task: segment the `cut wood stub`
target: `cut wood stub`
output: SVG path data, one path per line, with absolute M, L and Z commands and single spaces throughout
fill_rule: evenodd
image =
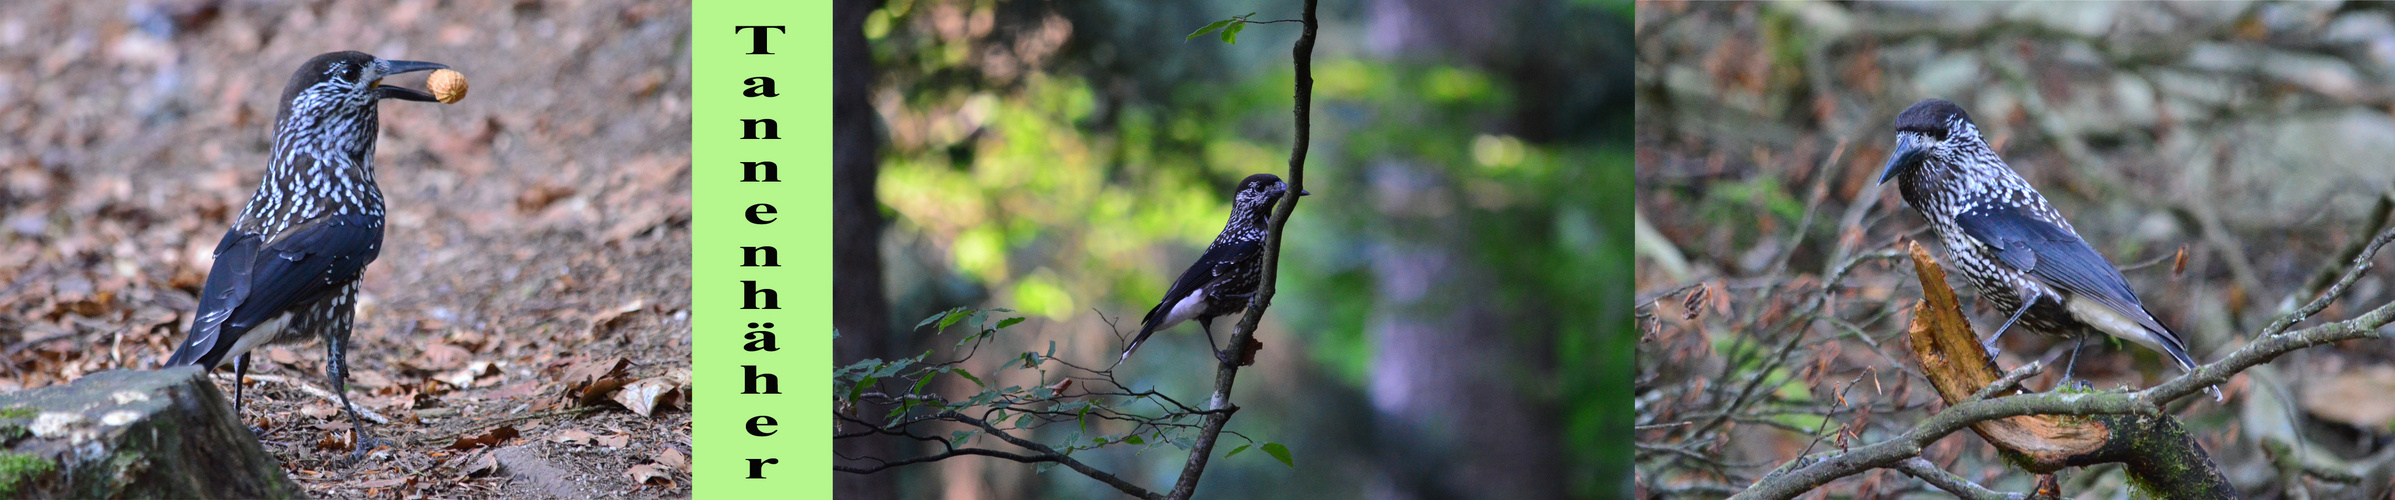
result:
M 2155 498 L 2236 498 L 2237 492 L 2196 441 L 2169 415 L 2098 415 L 2086 417 L 2043 415 L 2027 415 L 1973 423 L 1970 428 L 1985 440 L 1999 448 L 2017 467 L 2046 476 L 2064 468 L 2121 462 L 2134 483 Z M 1948 405 L 1955 405 L 2003 377 L 1969 325 L 1940 265 L 1917 243 L 1907 243 L 1924 294 L 1908 329 L 1908 341 L 1922 370 Z
M 1957 404 L 2003 376 L 1965 317 L 1942 268 L 1916 241 L 1907 243 L 1923 292 L 1923 299 L 1914 309 L 1914 317 L 1906 333 L 1922 371 L 1948 405 Z M 2049 474 L 2074 464 L 2072 458 L 2092 454 L 2104 447 L 2111 430 L 2099 419 L 2066 416 L 2028 415 L 1975 423 L 1971 427 L 1980 437 L 2013 455 L 2017 465 L 2034 473 Z

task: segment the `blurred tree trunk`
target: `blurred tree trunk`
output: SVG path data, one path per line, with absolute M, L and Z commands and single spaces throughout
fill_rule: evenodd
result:
M 834 208 L 834 326 L 841 335 L 836 342 L 836 367 L 867 358 L 887 358 L 894 346 L 887 345 L 889 320 L 879 250 L 883 223 L 876 195 L 879 144 L 876 128 L 877 118 L 868 98 L 875 75 L 871 50 L 863 31 L 864 20 L 882 4 L 879 0 L 841 0 L 835 4 L 835 63 L 834 116 L 835 123 Z M 895 474 L 834 474 L 838 499 L 885 499 L 897 497 Z M 842 442 L 836 449 L 842 456 L 894 456 L 882 440 L 851 440 Z M 860 411 L 874 415 L 883 410 L 860 407 Z
M 1377 415 L 1378 481 L 1367 490 L 1368 498 L 1564 498 L 1562 430 L 1557 411 L 1522 390 L 1525 379 L 1540 378 L 1551 370 L 1523 361 L 1540 358 L 1519 348 L 1515 329 L 1532 327 L 1498 308 L 1497 297 L 1479 291 L 1496 289 L 1490 274 L 1467 257 L 1472 240 L 1451 220 L 1432 220 L 1391 213 L 1397 236 L 1381 240 L 1369 254 L 1378 284 L 1375 312 L 1365 327 L 1375 346 L 1369 392 Z M 1413 186 L 1419 190 L 1398 196 L 1421 200 L 1431 191 L 1449 189 L 1433 174 L 1384 162 L 1372 175 L 1412 178 L 1376 184 Z M 1413 205 L 1383 201 L 1382 206 Z

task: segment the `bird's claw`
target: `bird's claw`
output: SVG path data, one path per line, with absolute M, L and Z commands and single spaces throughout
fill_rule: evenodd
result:
M 2085 392 L 2094 391 L 2093 386 L 2091 381 L 2082 379 L 2065 378 L 2058 383 L 2056 387 L 2065 388 L 2079 392 Z
M 369 436 L 360 438 L 353 445 L 352 451 L 342 464 L 346 466 L 354 466 L 365 458 L 369 450 L 394 445 L 390 441 L 383 439 Z

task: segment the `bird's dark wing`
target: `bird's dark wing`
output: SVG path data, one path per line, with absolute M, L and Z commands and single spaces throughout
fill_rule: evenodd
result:
M 227 230 L 214 253 L 215 259 L 199 299 L 198 310 L 186 341 L 180 345 L 167 362 L 166 366 L 179 366 L 199 363 L 211 350 L 218 350 L 218 343 L 225 321 L 247 296 L 250 272 L 262 240 L 259 235 L 242 232 L 237 228 Z M 210 366 L 218 360 L 210 359 Z M 227 342 L 223 347 L 229 348 L 231 344 Z
M 199 301 L 200 305 L 190 335 L 169 359 L 168 366 L 191 364 L 215 366 L 247 330 L 299 306 L 334 292 L 359 277 L 365 266 L 378 256 L 383 228 L 367 215 L 328 216 L 302 225 L 276 241 L 266 242 L 260 235 L 229 231 L 220 247 Z
M 1192 294 L 1201 293 L 1206 285 L 1236 271 L 1242 263 L 1254 259 L 1263 249 L 1262 243 L 1255 241 L 1234 241 L 1212 246 L 1173 283 L 1159 303 L 1150 310 L 1143 319 L 1141 331 L 1125 349 L 1122 357 L 1126 358 L 1159 328 L 1160 324 L 1170 313 L 1173 306 Z
M 2039 281 L 2118 311 L 2154 332 L 2171 333 L 2148 314 L 2121 274 L 2110 262 L 2070 231 L 2056 224 L 2031 216 L 2023 207 L 1980 207 L 1956 216 L 1956 223 L 1972 238 L 1995 249 L 1995 254 L 2005 265 L 2026 271 Z
M 1251 241 L 1238 241 L 1213 246 L 1177 279 L 1159 304 L 1150 311 L 1144 321 L 1151 322 L 1159 321 L 1166 315 L 1173 304 L 1194 293 L 1200 293 L 1205 286 L 1235 272 L 1242 263 L 1253 259 L 1262 249 L 1262 243 Z

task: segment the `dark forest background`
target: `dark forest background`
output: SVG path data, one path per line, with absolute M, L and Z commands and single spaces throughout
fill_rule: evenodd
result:
M 1322 3 L 1307 198 L 1288 225 L 1278 296 L 1258 336 L 1266 347 L 1233 399 L 1244 407 L 1230 428 L 1289 446 L 1294 469 L 1257 452 L 1215 461 L 1199 491 L 1220 498 L 1614 498 L 1628 493 L 1631 347 L 1630 308 L 1632 42 L 1629 2 L 1333 0 Z M 1252 1 L 1099 1 L 1083 2 L 894 0 L 838 3 L 838 362 L 910 356 L 952 344 L 909 327 L 952 306 L 1006 307 L 1033 319 L 1009 329 L 1002 350 L 1046 350 L 1085 364 L 1110 362 L 1139 318 L 1224 224 L 1230 186 L 1249 173 L 1286 173 L 1290 131 L 1292 23 L 1250 25 L 1234 44 L 1184 36 L 1209 22 L 1252 12 L 1258 20 L 1295 18 L 1296 3 Z M 1086 476 L 997 460 L 965 458 L 866 476 L 840 475 L 842 493 L 869 498 L 1092 498 L 1116 493 Z M 1202 398 L 1216 365 L 1192 325 L 1161 334 L 1117 373 L 1131 384 Z M 1183 454 L 1169 448 L 1097 450 L 1076 456 L 1141 484 L 1157 484 L 1177 475 Z M 918 450 L 843 445 L 842 454 L 910 454 Z M 991 355 L 968 362 L 977 374 L 1010 359 Z

